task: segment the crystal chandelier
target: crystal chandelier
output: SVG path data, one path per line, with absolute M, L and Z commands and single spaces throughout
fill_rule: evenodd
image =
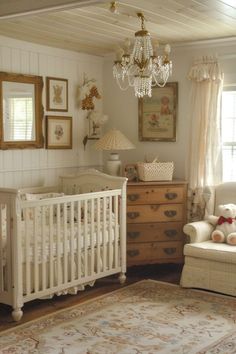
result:
M 172 73 L 172 63 L 169 58 L 169 55 L 171 50 L 170 45 L 166 44 L 164 51 L 164 55 L 157 55 L 156 48 L 152 46 L 150 34 L 145 28 L 144 22 L 145 20 L 143 13 L 137 13 L 137 15 L 141 21 L 141 29 L 135 33 L 135 40 L 133 49 L 130 55 L 130 44 L 129 40 L 126 40 L 125 45 L 125 50 L 120 50 L 117 54 L 117 59 L 114 63 L 113 68 L 113 74 L 116 79 L 120 89 L 125 90 L 129 87 L 134 87 L 135 95 L 140 98 L 146 95 L 151 97 L 152 91 L 152 86 L 158 85 L 160 87 L 164 87 L 169 77 Z

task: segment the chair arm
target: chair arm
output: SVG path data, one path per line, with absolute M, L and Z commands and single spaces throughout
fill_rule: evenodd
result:
M 194 222 L 186 224 L 183 229 L 184 233 L 190 237 L 190 243 L 201 242 L 209 240 L 212 232 L 214 230 L 214 226 L 213 226 L 209 223 L 205 221 L 197 221 L 199 222 Z

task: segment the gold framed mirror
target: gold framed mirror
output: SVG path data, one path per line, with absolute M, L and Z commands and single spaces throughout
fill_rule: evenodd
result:
M 0 149 L 15 149 L 38 148 L 42 148 L 43 146 L 42 124 L 43 116 L 42 96 L 43 84 L 43 80 L 41 76 L 25 75 L 12 73 L 0 72 Z

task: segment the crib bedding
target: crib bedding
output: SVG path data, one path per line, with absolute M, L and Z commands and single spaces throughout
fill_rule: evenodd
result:
M 23 221 L 21 222 L 22 248 L 22 262 L 26 262 L 26 253 L 28 254 L 29 260 L 30 262 L 34 261 L 36 251 L 37 256 L 37 262 L 47 261 L 52 253 L 53 257 L 61 256 L 66 252 L 68 255 L 72 252 L 76 253 L 79 247 L 82 253 L 85 249 L 90 250 L 92 245 L 95 247 L 99 244 L 101 246 L 114 243 L 115 237 L 115 228 L 119 229 L 119 225 L 115 223 L 113 219 L 109 225 L 107 222 L 93 223 L 93 234 L 92 231 L 92 225 L 81 223 L 79 226 L 78 223 L 74 223 L 73 230 L 73 235 L 70 234 L 72 230 L 70 224 L 66 224 L 66 230 L 63 225 L 60 229 L 60 235 L 58 232 L 57 224 L 45 225 L 43 229 L 39 225 L 35 233 L 33 220 L 31 220 L 27 223 Z M 3 262 L 6 258 L 6 251 L 5 253 L 6 240 L 3 239 Z M 53 240 L 51 247 L 50 245 L 50 236 Z M 35 248 L 35 238 L 37 238 L 37 245 Z M 26 245 L 28 242 L 28 250 L 26 251 Z

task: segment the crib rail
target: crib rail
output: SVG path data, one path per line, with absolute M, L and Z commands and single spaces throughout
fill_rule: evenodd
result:
M 121 212 L 122 214 L 121 189 L 99 192 L 33 201 L 20 201 L 21 212 L 17 224 L 19 229 L 17 233 L 20 238 L 21 252 L 22 257 L 17 267 L 21 269 L 19 273 L 22 277 L 22 289 L 24 302 L 56 293 L 75 292 L 86 284 L 104 276 L 117 273 L 121 270 L 120 250 L 122 223 Z

